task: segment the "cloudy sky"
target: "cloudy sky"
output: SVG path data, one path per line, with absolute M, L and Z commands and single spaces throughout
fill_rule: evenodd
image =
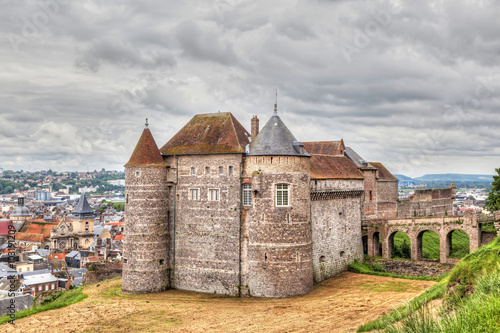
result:
M 382 162 L 394 173 L 418 176 L 428 173 L 493 173 L 500 165 L 500 2 L 492 0 L 383 1 L 301 0 L 211 0 L 207 1 L 101 0 L 0 0 L 0 167 L 6 169 L 92 170 L 101 168 L 122 170 L 138 140 L 147 116 L 158 146 L 163 145 L 195 114 L 230 110 L 248 130 L 252 115 L 259 115 L 262 127 L 272 113 L 275 89 L 279 92 L 279 110 L 281 117 L 300 141 L 337 140 L 341 138 L 367 160 Z

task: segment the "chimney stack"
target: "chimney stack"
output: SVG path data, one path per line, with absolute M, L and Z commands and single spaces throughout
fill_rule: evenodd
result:
M 251 135 L 252 141 L 255 139 L 259 132 L 259 120 L 256 115 L 252 118 L 251 123 Z

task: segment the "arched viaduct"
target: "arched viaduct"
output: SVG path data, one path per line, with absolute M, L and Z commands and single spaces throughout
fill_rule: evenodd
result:
M 422 260 L 422 236 L 425 231 L 433 231 L 439 236 L 440 242 L 440 263 L 446 263 L 451 249 L 451 235 L 454 230 L 462 230 L 469 236 L 469 247 L 470 253 L 481 246 L 482 227 L 482 223 L 494 222 L 497 230 L 500 230 L 500 212 L 495 212 L 494 214 L 484 215 L 473 213 L 467 213 L 462 216 L 417 217 L 413 218 L 405 218 L 370 220 L 363 221 L 363 240 L 369 256 L 375 256 L 382 255 L 385 259 L 390 259 L 394 236 L 397 231 L 403 232 L 409 236 L 411 244 L 411 260 Z M 382 253 L 379 253 L 379 239 L 382 239 Z

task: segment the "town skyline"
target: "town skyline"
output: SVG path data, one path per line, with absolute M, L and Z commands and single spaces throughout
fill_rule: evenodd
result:
M 432 173 L 493 174 L 500 162 L 498 125 L 500 67 L 496 61 L 496 45 L 500 40 L 494 33 L 499 10 L 492 1 L 466 2 L 447 1 L 403 4 L 398 1 L 344 2 L 305 1 L 268 3 L 237 0 L 215 0 L 212 4 L 194 1 L 182 3 L 151 1 L 143 5 L 130 0 L 121 2 L 45 0 L 39 3 L 7 0 L 2 11 L 0 59 L 4 70 L 0 77 L 0 134 L 1 168 L 14 170 L 41 169 L 86 171 L 103 168 L 121 170 L 132 153 L 147 117 L 159 147 L 163 145 L 197 113 L 231 112 L 248 131 L 252 115 L 257 115 L 263 125 L 272 114 L 277 88 L 279 115 L 300 141 L 342 140 L 369 161 L 381 161 L 393 173 L 415 177 Z

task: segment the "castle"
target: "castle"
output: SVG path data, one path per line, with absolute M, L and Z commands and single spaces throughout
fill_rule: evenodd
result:
M 159 150 L 147 124 L 125 169 L 126 183 L 126 218 L 124 236 L 124 263 L 122 293 L 129 294 L 158 292 L 171 288 L 236 296 L 289 297 L 306 294 L 313 290 L 313 285 L 346 270 L 348 264 L 363 259 L 362 220 L 398 214 L 398 181 L 381 163 L 368 163 L 341 141 L 299 142 L 282 121 L 275 106 L 274 113 L 260 131 L 259 120 L 255 115 L 251 121 L 251 134 L 229 113 L 200 114 L 195 116 Z

